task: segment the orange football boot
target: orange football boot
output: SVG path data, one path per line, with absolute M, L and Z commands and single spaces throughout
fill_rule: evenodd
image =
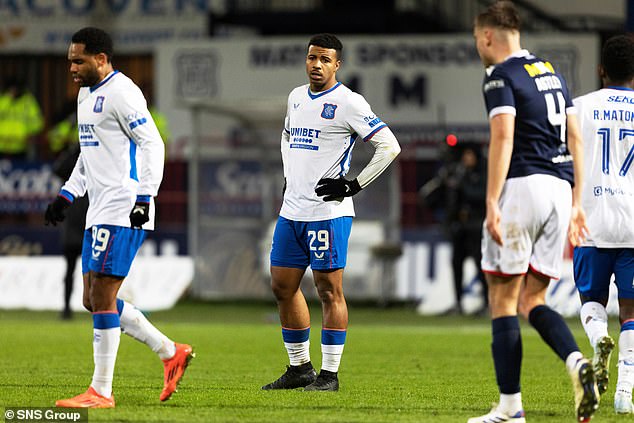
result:
M 164 387 L 160 395 L 160 401 L 167 401 L 177 389 L 179 383 L 182 378 L 186 368 L 191 360 L 195 355 L 191 346 L 186 344 L 181 344 L 175 343 L 176 351 L 173 357 L 169 359 L 163 360 L 164 366 Z
M 55 402 L 56 407 L 71 408 L 114 408 L 115 406 L 114 394 L 109 399 L 97 393 L 91 385 L 86 392 L 72 398 L 59 400 Z

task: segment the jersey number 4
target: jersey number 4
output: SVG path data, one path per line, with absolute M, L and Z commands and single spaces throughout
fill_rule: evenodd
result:
M 609 159 L 611 135 L 611 128 L 601 128 L 597 130 L 597 134 L 601 137 L 602 143 L 602 172 L 607 175 L 610 173 L 610 166 Z M 626 175 L 634 160 L 634 146 L 633 144 L 620 168 L 619 173 L 621 177 Z M 634 130 L 621 128 L 618 131 L 618 141 L 622 141 L 629 136 L 634 136 Z
M 558 91 L 556 92 L 558 105 L 555 104 L 555 97 L 553 93 L 545 93 L 544 96 L 546 103 L 549 123 L 554 127 L 560 126 L 560 139 L 562 143 L 566 142 L 566 122 L 567 117 L 565 109 L 565 100 L 562 92 Z

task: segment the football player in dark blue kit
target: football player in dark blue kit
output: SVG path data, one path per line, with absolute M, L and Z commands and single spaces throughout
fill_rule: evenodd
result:
M 498 1 L 476 17 L 474 28 L 476 47 L 486 69 L 483 91 L 490 127 L 490 136 L 486 204 L 486 217 L 482 243 L 482 269 L 487 278 L 492 324 L 492 353 L 500 397 L 499 403 L 489 414 L 469 419 L 469 423 L 507 422 L 524 423 L 526 419 L 522 404 L 520 385 L 522 349 L 518 312 L 527 319 L 565 364 L 573 383 L 577 421 L 588 422 L 598 406 L 598 392 L 591 364 L 584 358 L 563 318 L 545 304 L 545 296 L 550 279 L 558 279 L 566 240 L 566 232 L 573 245 L 579 244 L 587 229 L 580 199 L 583 164 L 581 139 L 574 108 L 564 80 L 551 63 L 535 56 L 520 47 L 519 16 L 511 1 Z

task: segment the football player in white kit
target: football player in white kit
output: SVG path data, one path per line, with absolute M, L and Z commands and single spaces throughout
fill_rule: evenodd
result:
M 581 207 L 579 191 L 573 193 L 571 185 L 581 186 L 583 171 L 583 154 L 580 135 L 571 99 L 564 79 L 549 62 L 531 54 L 520 46 L 520 16 L 511 1 L 499 1 L 477 16 L 474 27 L 476 47 L 486 69 L 483 90 L 490 128 L 485 226 L 482 243 L 482 269 L 487 278 L 492 324 L 492 353 L 499 393 L 499 403 L 487 414 L 469 419 L 468 423 L 525 422 L 520 385 L 522 346 L 518 313 L 524 316 L 565 364 L 573 384 L 577 421 L 589 421 L 598 406 L 598 392 L 591 365 L 582 355 L 574 338 L 561 315 L 545 304 L 545 296 L 550 279 L 558 279 L 568 230 L 572 241 L 577 242 L 585 227 L 585 216 Z
M 347 307 L 343 293 L 343 270 L 346 264 L 348 240 L 354 213 L 352 197 L 381 174 L 400 152 L 399 144 L 390 129 L 372 111 L 365 99 L 336 80 L 336 73 L 341 63 L 342 44 L 333 34 L 319 34 L 310 39 L 306 59 L 306 67 L 309 83 L 294 89 L 289 95 L 281 145 L 285 185 L 284 199 L 274 233 L 271 254 L 272 289 L 278 303 L 283 339 L 290 361 L 287 371 L 277 380 L 261 388 L 265 390 L 303 388 L 309 391 L 335 391 L 339 389 L 338 371 L 345 340 L 348 321 Z M 301 278 L 309 265 L 312 270 L 315 284 L 322 303 L 323 316 L 321 338 L 322 366 L 318 377 L 310 361 L 309 346 L 310 319 L 308 306 L 300 289 Z M 349 169 L 352 150 L 356 140 L 370 143 L 375 149 L 374 156 L 355 180 L 344 179 Z
M 117 293 L 148 230 L 154 230 L 154 210 L 153 197 L 157 195 L 162 178 L 164 162 L 164 144 L 148 111 L 145 99 L 138 87 L 125 75 L 113 69 L 111 61 L 114 46 L 110 37 L 104 30 L 89 27 L 80 30 L 73 35 L 68 52 L 71 76 L 81 87 L 78 94 L 78 119 L 80 154 L 72 174 L 62 187 L 58 196 L 47 208 L 45 216 L 46 223 L 54 225 L 64 219 L 64 210 L 78 197 L 88 194 L 89 202 L 82 251 L 82 270 L 84 283 L 83 304 L 92 313 L 94 330 L 93 347 L 95 368 L 91 384 L 86 392 L 75 397 L 56 401 L 56 406 L 78 408 L 111 408 L 115 406 L 112 383 L 114 369 L 121 331 L 146 344 L 164 361 L 164 386 L 160 396 L 161 401 L 169 399 L 175 390 L 193 353 L 190 345 L 174 343 L 159 331 L 132 305 L 117 298 Z
M 588 237 L 574 251 L 574 276 L 582 304 L 580 318 L 595 353 L 593 364 L 601 395 L 607 390 L 609 360 L 615 342 L 608 334 L 608 316 L 605 308 L 607 304 L 611 278 L 614 274 L 618 295 L 620 324 L 618 374 L 614 403 L 615 412 L 621 414 L 634 413 L 632 401 L 632 388 L 634 380 L 634 171 L 632 164 L 634 160 L 634 37 L 627 35 L 619 35 L 609 39 L 603 47 L 599 72 L 604 88 L 575 99 L 584 143 L 586 181 L 582 193 L 582 203 L 587 215 Z

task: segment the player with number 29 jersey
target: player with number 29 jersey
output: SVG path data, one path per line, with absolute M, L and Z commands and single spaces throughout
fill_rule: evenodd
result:
M 321 178 L 341 178 L 348 173 L 353 148 L 357 137 L 367 142 L 379 131 L 386 128 L 386 124 L 372 112 L 370 106 L 363 97 L 339 82 L 325 92 L 312 93 L 308 84 L 295 88 L 288 97 L 287 113 L 281 147 L 287 186 L 280 215 L 287 219 L 299 221 L 317 221 L 355 215 L 351 196 L 338 201 L 324 201 L 315 192 L 315 187 Z
M 634 226 L 632 222 L 634 214 L 634 128 L 634 91 L 621 87 L 609 87 L 575 98 L 574 103 L 578 110 L 579 121 L 584 141 L 584 151 L 586 159 L 586 181 L 582 194 L 582 203 L 588 219 L 589 234 L 582 246 L 593 246 L 601 248 L 634 248 Z

